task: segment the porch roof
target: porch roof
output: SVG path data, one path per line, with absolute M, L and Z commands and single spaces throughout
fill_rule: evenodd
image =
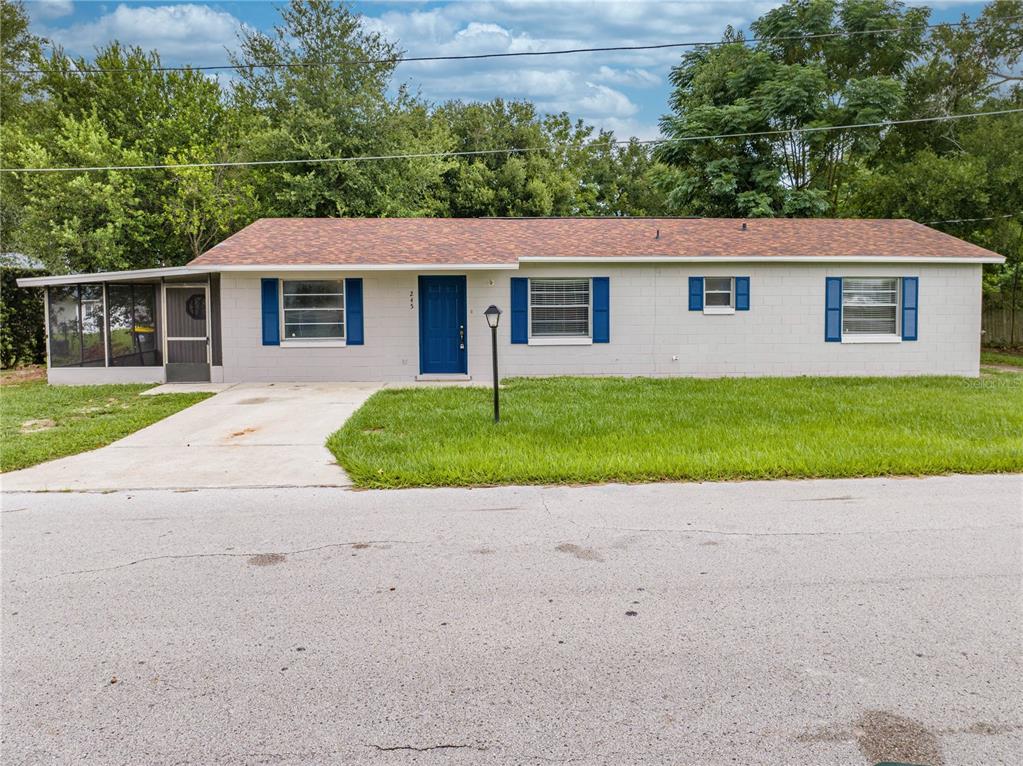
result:
M 162 268 L 101 272 L 66 275 L 59 275 L 21 278 L 16 281 L 20 287 L 44 286 L 90 283 L 157 280 L 169 277 L 192 276 L 196 277 L 205 275 L 209 270 L 198 269 L 185 266 Z

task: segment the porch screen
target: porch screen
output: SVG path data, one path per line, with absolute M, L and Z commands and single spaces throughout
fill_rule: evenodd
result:
M 158 366 L 162 363 L 157 341 L 156 324 L 156 286 L 151 284 L 112 284 L 107 286 L 107 307 L 110 366 Z
M 49 357 L 51 367 L 105 366 L 102 286 L 93 284 L 78 285 L 54 286 L 48 288 Z

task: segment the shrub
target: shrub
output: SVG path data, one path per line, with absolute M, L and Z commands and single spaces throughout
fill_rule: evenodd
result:
M 0 367 L 5 369 L 26 364 L 41 363 L 45 362 L 45 342 L 43 296 L 40 288 L 18 288 L 16 280 L 21 277 L 38 276 L 38 271 L 23 268 L 1 267 L 0 272 Z

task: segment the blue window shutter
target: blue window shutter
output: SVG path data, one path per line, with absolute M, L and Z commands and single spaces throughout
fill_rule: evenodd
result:
M 842 277 L 826 277 L 826 315 L 825 338 L 827 342 L 841 342 L 842 310 Z
M 916 341 L 918 337 L 918 277 L 902 277 L 902 339 L 908 341 Z
M 609 309 L 609 277 L 594 277 L 592 281 L 593 301 L 593 323 L 592 342 L 597 343 L 608 343 L 610 332 Z
M 262 278 L 261 283 L 262 307 L 262 345 L 280 345 L 278 286 L 279 280 L 275 278 Z
M 528 344 L 528 278 L 514 277 L 511 280 L 511 343 L 516 344 Z
M 689 277 L 689 311 L 703 311 L 704 280 L 703 277 Z
M 750 299 L 750 277 L 735 277 L 735 309 L 738 311 L 748 311 Z
M 345 278 L 345 309 L 346 331 L 346 345 L 364 345 L 363 299 L 363 280 L 359 278 Z

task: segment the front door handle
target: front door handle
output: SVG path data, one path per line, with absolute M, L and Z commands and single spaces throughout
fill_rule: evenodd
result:
M 464 350 L 465 346 L 464 325 L 460 325 L 459 330 L 459 334 L 460 344 L 459 346 L 460 350 Z

